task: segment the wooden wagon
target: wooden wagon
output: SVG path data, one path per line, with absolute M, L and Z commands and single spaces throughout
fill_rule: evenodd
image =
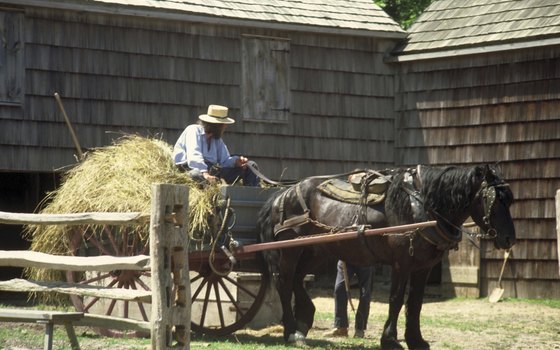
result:
M 213 335 L 227 335 L 246 326 L 255 316 L 263 304 L 270 281 L 267 274 L 261 273 L 257 265 L 258 261 L 257 254 L 264 250 L 286 248 L 292 246 L 326 243 L 330 241 L 357 238 L 357 232 L 353 231 L 326 236 L 279 242 L 257 243 L 256 220 L 260 209 L 264 203 L 278 188 L 262 188 L 235 186 L 224 186 L 221 190 L 222 202 L 227 203 L 228 213 L 219 232 L 212 233 L 213 238 L 212 242 L 192 242 L 188 258 L 191 286 L 191 328 L 194 332 Z M 78 232 L 72 241 L 73 249 L 77 255 L 108 255 L 123 256 L 143 254 L 148 250 L 147 244 L 138 237 L 125 231 L 116 234 L 107 229 L 102 240 L 85 232 Z M 76 309 L 81 312 L 101 314 L 148 321 L 150 308 L 139 302 L 118 301 L 114 300 L 108 303 L 98 298 L 72 296 L 72 301 Z M 114 270 L 110 272 L 90 275 L 67 273 L 68 282 L 132 289 L 142 289 L 149 290 L 149 271 Z M 370 230 L 366 230 L 365 234 L 377 234 L 389 232 L 401 232 L 415 228 L 433 225 L 434 221 L 426 223 Z M 105 335 L 114 336 L 123 335 L 124 331 L 99 328 L 99 332 Z M 142 335 L 142 331 L 135 334 Z

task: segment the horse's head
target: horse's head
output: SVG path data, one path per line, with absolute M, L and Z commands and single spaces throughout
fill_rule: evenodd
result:
M 513 202 L 513 194 L 508 184 L 502 179 L 497 167 L 488 165 L 476 168 L 477 175 L 480 179 L 480 188 L 477 193 L 472 206 L 471 215 L 474 221 L 484 232 L 483 237 L 493 239 L 495 247 L 499 249 L 510 249 L 516 242 L 515 230 L 509 207 Z

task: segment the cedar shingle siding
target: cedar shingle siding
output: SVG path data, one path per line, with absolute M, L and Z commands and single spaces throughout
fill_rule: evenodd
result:
M 560 182 L 560 6 L 557 1 L 528 0 L 522 1 L 480 1 L 444 0 L 433 3 L 411 28 L 405 44 L 394 50 L 392 61 L 400 62 L 396 95 L 397 127 L 395 145 L 396 162 L 402 164 L 426 163 L 467 165 L 484 162 L 500 162 L 516 198 L 512 211 L 519 241 L 514 248 L 503 278 L 505 293 L 510 296 L 559 298 L 560 292 L 554 198 Z M 503 255 L 488 244 L 482 246 L 480 268 L 481 294 L 485 295 L 497 286 Z
M 505 274 L 506 294 L 522 297 L 560 297 L 554 201 L 554 195 L 560 184 L 560 5 L 551 0 L 442 0 L 434 2 L 406 33 L 370 0 L 265 0 L 256 2 L 216 0 L 155 1 L 141 0 L 0 0 L 0 22 L 8 44 L 0 53 L 0 168 L 1 172 L 49 172 L 74 163 L 74 145 L 52 95 L 59 91 L 83 148 L 103 147 L 123 132 L 156 135 L 173 144 L 181 131 L 212 103 L 228 105 L 237 121 L 225 135 L 231 151 L 252 156 L 270 178 L 298 179 L 311 175 L 336 173 L 359 167 L 381 168 L 415 164 L 464 165 L 500 161 L 517 200 L 512 209 L 519 239 Z M 480 293 L 484 295 L 496 285 L 502 255 L 486 244 L 480 255 Z M 264 60 L 256 60 L 250 54 L 262 50 Z

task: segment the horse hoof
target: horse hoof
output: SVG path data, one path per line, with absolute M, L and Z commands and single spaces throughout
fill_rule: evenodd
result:
M 305 343 L 305 339 L 306 339 L 305 335 L 299 331 L 297 331 L 294 333 L 289 335 L 288 339 L 288 343 L 294 344 L 295 343 Z
M 396 339 L 392 338 L 388 339 L 381 339 L 381 349 L 384 350 L 404 350 L 404 349 Z
M 429 343 L 423 340 L 412 343 L 408 343 L 407 341 L 407 345 L 410 350 L 430 350 L 430 346 Z

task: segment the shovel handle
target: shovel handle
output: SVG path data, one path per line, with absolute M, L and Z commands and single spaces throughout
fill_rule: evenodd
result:
M 84 156 L 75 132 L 69 119 L 66 112 L 59 94 L 55 91 L 54 96 L 62 113 L 68 128 L 69 128 L 70 133 L 78 154 L 78 160 L 81 161 L 83 160 Z
M 509 256 L 510 250 L 511 249 L 508 249 L 504 251 L 504 260 L 502 265 L 501 270 L 499 277 L 498 283 L 500 288 L 502 287 L 501 284 L 502 278 L 505 268 L 506 263 Z

